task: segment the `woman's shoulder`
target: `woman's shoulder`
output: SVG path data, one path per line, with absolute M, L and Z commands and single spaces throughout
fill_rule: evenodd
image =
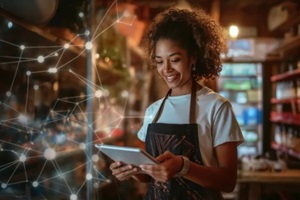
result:
M 152 111 L 157 110 L 160 105 L 161 105 L 163 98 L 160 99 L 155 101 L 149 105 L 146 109 L 146 111 L 150 112 L 154 112 Z
M 197 95 L 199 100 L 202 99 L 212 102 L 219 103 L 223 104 L 221 103 L 230 102 L 226 98 L 222 96 L 218 93 L 211 89 L 205 86 L 203 86 L 203 88 L 197 92 Z

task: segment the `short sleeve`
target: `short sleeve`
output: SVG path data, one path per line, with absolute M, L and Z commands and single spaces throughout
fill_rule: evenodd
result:
M 226 101 L 221 105 L 219 109 L 216 113 L 212 124 L 212 132 L 214 140 L 213 146 L 215 147 L 221 144 L 228 142 L 236 142 L 239 144 L 243 142 L 244 140 L 240 127 L 237 121 L 231 105 L 230 102 Z
M 145 142 L 146 138 L 147 131 L 148 125 L 152 122 L 153 116 L 150 108 L 147 108 L 145 112 L 143 123 L 142 127 L 140 129 L 137 134 L 138 138 L 142 141 Z

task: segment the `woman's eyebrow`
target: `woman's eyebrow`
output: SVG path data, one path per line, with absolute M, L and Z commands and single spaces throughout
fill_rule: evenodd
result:
M 182 55 L 182 53 L 178 52 L 174 52 L 176 53 L 173 53 L 167 56 L 171 57 L 177 55 Z M 161 56 L 155 55 L 154 58 L 161 58 Z

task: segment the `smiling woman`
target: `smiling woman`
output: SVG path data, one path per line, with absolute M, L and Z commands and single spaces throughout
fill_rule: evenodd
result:
M 144 198 L 161 200 L 172 199 L 203 199 L 207 200 L 212 199 L 217 200 L 222 198 L 221 192 L 231 192 L 235 186 L 237 175 L 237 147 L 243 140 L 241 132 L 229 101 L 207 87 L 196 82 L 203 78 L 209 79 L 218 76 L 222 68 L 220 54 L 226 49 L 225 41 L 220 27 L 201 10 L 196 10 L 191 11 L 182 9 L 171 8 L 156 16 L 146 33 L 143 42 L 149 62 L 167 84 L 169 90 L 165 97 L 151 104 L 145 111 L 144 123 L 138 133 L 139 139 L 145 143 L 146 151 L 154 157 L 159 164 L 155 165 L 143 164 L 139 166 L 143 171 L 143 175 L 133 164 L 125 165 L 117 161 L 109 165 L 113 175 L 120 180 L 126 180 L 130 178 L 140 181 L 151 181 L 150 186 Z M 190 105 L 188 110 L 186 105 Z

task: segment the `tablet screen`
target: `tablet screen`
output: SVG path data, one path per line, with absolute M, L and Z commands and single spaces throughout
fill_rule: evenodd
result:
M 116 161 L 120 161 L 126 164 L 131 164 L 137 166 L 141 165 L 142 164 L 158 164 L 154 157 L 153 157 L 145 151 L 143 149 L 131 147 L 118 146 L 101 144 L 96 144 L 95 146 L 102 152 L 113 160 Z

